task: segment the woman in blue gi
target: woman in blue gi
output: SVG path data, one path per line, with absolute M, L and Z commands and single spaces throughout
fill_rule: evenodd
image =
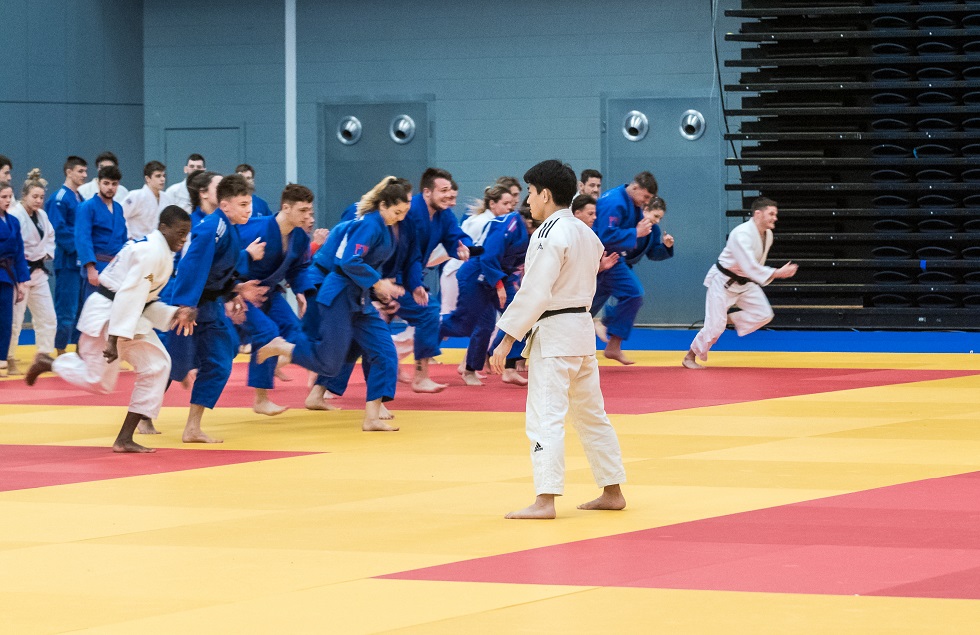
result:
M 25 251 L 20 224 L 16 217 L 7 213 L 13 200 L 13 188 L 8 184 L 0 187 L 0 351 L 8 352 L 12 332 L 14 304 L 23 300 L 23 292 L 20 285 L 30 280 L 30 273 L 25 256 Z M 5 358 L 0 363 L 0 368 L 5 376 L 7 370 L 7 362 Z
M 394 254 L 396 240 L 391 226 L 403 219 L 409 208 L 409 190 L 395 177 L 386 177 L 360 200 L 357 220 L 351 223 L 337 251 L 340 255 L 324 279 L 316 299 L 319 313 L 319 333 L 312 338 L 303 333 L 297 334 L 293 343 L 279 336 L 259 350 L 256 359 L 260 363 L 273 356 L 283 356 L 302 367 L 328 377 L 337 376 L 350 359 L 351 344 L 356 344 L 369 366 L 367 380 L 367 400 L 362 430 L 367 431 L 398 431 L 380 418 L 382 403 L 394 399 L 397 382 L 397 355 L 388 327 L 373 304 L 372 296 L 385 303 L 404 295 L 404 288 L 381 275 L 383 264 Z
M 475 386 L 483 385 L 476 373 L 483 370 L 499 310 L 504 310 L 508 303 L 508 284 L 513 285 L 511 278 L 524 263 L 529 240 L 529 234 L 523 217 L 517 211 L 489 220 L 477 244 L 483 247 L 483 253 L 464 262 L 456 275 L 459 286 L 459 298 L 456 309 L 443 320 L 440 331 L 440 337 L 470 337 L 463 379 L 466 385 Z M 514 368 L 509 368 L 504 380 L 523 385 L 527 383 Z

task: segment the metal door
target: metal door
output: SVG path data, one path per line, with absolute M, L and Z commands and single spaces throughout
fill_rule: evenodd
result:
M 722 248 L 728 225 L 723 204 L 724 198 L 723 136 L 719 124 L 716 101 L 706 98 L 624 98 L 602 97 L 602 166 L 604 191 L 629 182 L 635 174 L 645 170 L 651 171 L 658 180 L 659 194 L 667 203 L 667 212 L 660 229 L 676 237 L 675 257 L 663 262 L 642 261 L 633 268 L 645 288 L 644 304 L 638 317 L 638 323 L 688 326 L 703 319 L 705 289 L 702 285 L 705 273 Z M 688 110 L 700 113 L 703 119 L 701 124 Z
M 420 175 L 430 163 L 429 147 L 430 129 L 427 101 L 393 101 L 380 103 L 325 103 L 320 105 L 319 145 L 319 191 L 317 207 L 317 226 L 332 227 L 339 219 L 344 209 L 357 200 L 388 174 L 409 179 L 417 189 Z

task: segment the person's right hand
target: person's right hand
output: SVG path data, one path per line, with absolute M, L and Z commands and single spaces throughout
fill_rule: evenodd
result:
M 256 306 L 261 306 L 265 301 L 269 287 L 259 286 L 259 280 L 249 280 L 237 286 L 236 292 L 241 298 Z M 262 243 L 263 247 L 264 252 L 264 243 Z
M 604 255 L 600 259 L 600 263 L 598 271 L 601 272 L 609 269 L 619 261 L 620 257 L 619 252 L 604 252 Z
M 505 286 L 501 284 L 496 286 L 496 291 L 499 303 L 500 308 L 504 309 L 506 305 L 507 297 Z
M 798 265 L 792 262 L 788 262 L 778 269 L 776 271 L 774 275 L 775 278 L 791 278 L 797 273 L 798 269 Z
M 99 287 L 99 274 L 94 266 L 87 266 L 87 279 L 89 284 L 94 287 Z
M 395 283 L 393 279 L 387 279 L 383 278 L 376 282 L 373 286 L 375 293 L 379 298 L 386 302 L 392 299 L 401 297 L 405 292 L 404 288 Z
M 261 237 L 257 237 L 253 242 L 246 247 L 246 250 L 253 261 L 259 261 L 264 258 L 265 248 L 265 242 L 261 242 Z
M 644 218 L 638 222 L 636 228 L 637 234 L 637 238 L 641 238 L 649 235 L 652 231 L 653 223 L 648 219 Z

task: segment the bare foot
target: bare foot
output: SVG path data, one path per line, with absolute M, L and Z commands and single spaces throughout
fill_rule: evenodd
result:
M 223 440 L 213 438 L 202 431 L 191 432 L 185 431 L 182 437 L 182 442 L 187 443 L 207 443 L 205 444 L 223 443 Z
M 464 382 L 467 386 L 482 386 L 483 384 L 478 377 L 476 372 L 472 371 L 464 371 L 462 374 L 462 378 Z
M 239 354 L 247 355 L 251 354 L 252 347 L 250 343 L 239 345 Z
M 606 326 L 602 322 L 600 318 L 594 318 L 593 320 L 595 332 L 597 337 L 603 342 L 608 343 L 609 339 Z
M 614 360 L 624 365 L 632 365 L 636 363 L 634 361 L 626 357 L 624 353 L 620 350 L 615 350 L 611 351 L 607 348 L 603 353 L 604 357 L 608 359 Z
M 288 382 L 293 381 L 293 378 L 286 373 L 283 369 L 284 364 L 278 364 L 274 374 L 276 379 L 281 381 Z
M 155 427 L 152 420 L 144 418 L 140 420 L 137 426 L 136 432 L 140 434 L 152 435 L 161 434 Z
M 45 372 L 50 372 L 52 368 L 53 360 L 49 355 L 38 353 L 35 357 L 31 366 L 28 370 L 25 376 L 25 381 L 28 386 L 33 386 L 36 382 L 39 375 Z
M 410 383 L 414 380 L 412 374 L 408 372 L 408 370 L 399 367 L 398 374 L 398 382 L 403 383 Z
M 508 369 L 510 368 L 504 370 L 502 377 L 502 381 L 505 383 L 523 387 L 528 385 L 528 380 L 518 373 L 517 369 Z
M 150 448 L 140 445 L 133 441 L 129 441 L 127 442 L 117 442 L 112 447 L 113 452 L 118 453 L 151 453 L 155 452 L 155 449 Z
M 604 488 L 601 496 L 593 500 L 579 505 L 577 509 L 586 510 L 623 510 L 626 506 L 626 502 L 619 485 L 612 485 Z
M 8 376 L 20 376 L 25 373 L 21 370 L 20 370 L 16 359 L 11 358 L 7 360 L 7 372 Z
M 388 410 L 384 404 L 380 404 L 379 419 L 382 420 L 393 420 L 395 417 L 394 413 Z
M 682 362 L 682 366 L 686 368 L 694 370 L 698 370 L 705 369 L 705 366 L 697 363 L 694 352 L 690 350 L 685 356 Z
M 191 369 L 188 373 L 180 382 L 181 386 L 186 390 L 191 390 L 196 379 L 197 373 L 197 369 Z
M 414 392 L 421 393 L 438 393 L 446 389 L 448 385 L 435 382 L 429 378 L 422 378 L 424 379 L 415 378 L 412 382 L 412 388 Z
M 341 410 L 338 406 L 326 403 L 325 399 L 329 398 L 331 399 L 335 397 L 322 386 L 314 385 L 307 396 L 304 404 L 306 409 L 316 411 Z
M 284 358 L 285 363 L 291 362 L 292 352 L 295 346 L 281 337 L 276 337 L 267 344 L 258 350 L 256 356 L 256 361 L 261 364 L 271 357 L 278 356 Z
M 516 368 L 517 372 L 522 373 L 527 373 L 527 368 L 526 359 L 521 358 L 516 361 Z
M 399 427 L 393 427 L 380 421 L 382 420 L 365 419 L 362 425 L 362 430 L 367 432 L 370 431 L 399 431 Z
M 461 376 L 468 372 L 466 369 L 465 361 L 462 361 L 457 368 L 457 371 Z M 478 379 L 483 380 L 481 379 L 486 379 L 486 374 L 478 371 L 472 371 Z
M 256 400 L 253 404 L 253 410 L 255 413 L 270 416 L 275 416 L 281 414 L 286 411 L 288 407 L 279 405 L 267 399 L 265 400 Z
M 505 517 L 507 519 L 556 519 L 556 513 L 554 501 L 555 495 L 539 495 L 533 504 L 523 509 L 508 513 Z

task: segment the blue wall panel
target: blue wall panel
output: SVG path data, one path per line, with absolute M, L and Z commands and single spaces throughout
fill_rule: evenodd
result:
M 0 68 L 0 150 L 13 160 L 15 184 L 33 167 L 40 167 L 54 189 L 64 181 L 61 167 L 67 154 L 79 154 L 92 162 L 99 152 L 109 148 L 119 156 L 126 186 L 142 186 L 143 144 L 143 90 L 142 3 L 123 0 L 76 0 L 70 3 L 50 0 L 3 0 L 0 5 L 3 22 L 5 59 Z

